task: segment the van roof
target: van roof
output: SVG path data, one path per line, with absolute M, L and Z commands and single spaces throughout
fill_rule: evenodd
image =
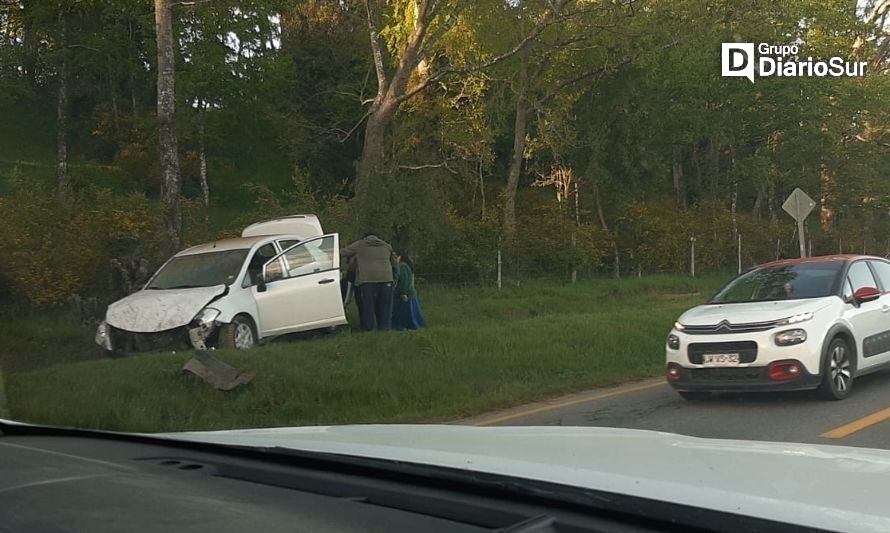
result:
M 273 235 L 288 234 L 299 235 L 304 239 L 323 235 L 322 227 L 317 216 L 312 214 L 296 214 L 277 218 L 252 224 L 246 227 L 242 232 L 242 237 L 249 237 L 263 235 Z
M 183 250 L 176 254 L 177 256 L 186 255 L 191 255 L 203 253 L 243 249 L 250 249 L 256 244 L 266 240 L 270 242 L 279 238 L 291 238 L 299 240 L 301 237 L 284 235 L 279 236 L 259 235 L 260 236 L 229 238 L 221 239 L 197 245 Z

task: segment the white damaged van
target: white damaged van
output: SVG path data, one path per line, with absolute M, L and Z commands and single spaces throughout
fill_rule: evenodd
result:
M 109 305 L 103 322 L 99 326 L 94 340 L 106 350 L 113 353 L 144 351 L 179 345 L 201 350 L 213 347 L 223 349 L 247 349 L 262 341 L 284 334 L 338 326 L 347 323 L 341 294 L 338 234 L 325 234 L 316 215 L 293 215 L 251 225 L 243 230 L 242 237 L 218 240 L 189 248 L 176 254 L 157 271 L 141 290 Z

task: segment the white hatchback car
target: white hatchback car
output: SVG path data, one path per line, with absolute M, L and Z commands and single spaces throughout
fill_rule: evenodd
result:
M 682 314 L 668 336 L 666 345 L 667 381 L 686 399 L 699 399 L 719 391 L 742 391 L 818 389 L 823 398 L 839 400 L 849 396 L 856 377 L 890 365 L 890 262 L 880 257 L 837 255 L 773 262 L 755 267 L 728 283 L 707 302 Z
M 228 349 L 248 349 L 258 342 L 284 334 L 339 326 L 347 323 L 341 294 L 338 234 L 324 235 L 315 215 L 295 215 L 248 226 L 239 238 L 224 239 L 192 247 L 177 253 L 162 266 L 141 290 L 109 305 L 104 321 L 97 327 L 96 342 L 110 352 L 122 353 L 155 349 L 172 345 L 202 349 L 213 347 Z

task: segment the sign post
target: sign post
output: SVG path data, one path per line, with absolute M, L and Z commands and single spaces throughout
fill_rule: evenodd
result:
M 783 204 L 783 209 L 796 220 L 798 227 L 798 231 L 800 254 L 801 258 L 807 257 L 806 248 L 804 221 L 815 206 L 815 201 L 799 188 L 795 188 Z

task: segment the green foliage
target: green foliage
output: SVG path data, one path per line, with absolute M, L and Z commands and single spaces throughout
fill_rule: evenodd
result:
M 20 296 L 36 306 L 52 307 L 64 304 L 72 294 L 105 296 L 112 290 L 112 273 L 110 259 L 134 257 L 157 261 L 159 218 L 158 206 L 141 195 L 114 196 L 108 190 L 95 190 L 62 200 L 45 187 L 22 184 L 0 199 L 0 219 L 5 220 L 0 230 L 0 246 L 5 251 L 0 258 L 0 281 L 10 293 Z
M 598 267 L 607 250 L 607 240 L 600 229 L 590 224 L 577 224 L 565 211 L 561 206 L 546 205 L 519 217 L 515 232 L 504 241 L 505 257 L 508 264 L 507 274 L 511 277 L 524 278 L 544 275 L 561 277 L 567 280 L 572 269 L 576 269 L 588 274 Z
M 776 2 L 727 0 L 618 3 L 558 2 L 522 2 L 441 0 L 430 18 L 423 61 L 406 82 L 409 87 L 426 77 L 454 69 L 402 103 L 385 135 L 385 164 L 370 202 L 376 230 L 398 249 L 417 256 L 420 276 L 488 283 L 494 279 L 499 242 L 506 276 L 524 280 L 544 274 L 566 279 L 573 270 L 586 277 L 611 272 L 615 246 L 621 273 L 687 271 L 690 237 L 696 236 L 697 270 L 736 268 L 736 235 L 742 234 L 742 266 L 796 253 L 795 230 L 779 205 L 796 186 L 804 189 L 826 209 L 824 227 L 813 213 L 807 231 L 816 253 L 843 251 L 890 252 L 888 157 L 890 81 L 881 54 L 888 46 L 882 22 L 867 24 L 847 0 L 791 0 Z M 161 190 L 156 141 L 155 46 L 151 5 L 138 1 L 64 1 L 60 3 L 11 2 L 0 5 L 0 122 L 13 125 L 0 129 L 0 204 L 10 229 L 0 230 L 11 254 L 2 260 L 4 292 L 35 303 L 59 305 L 67 293 L 110 289 L 108 262 L 113 257 L 152 257 L 156 248 L 156 202 Z M 176 6 L 178 115 L 186 241 L 190 244 L 237 233 L 250 222 L 296 212 L 314 212 L 346 242 L 356 237 L 357 206 L 350 201 L 363 143 L 363 122 L 377 89 L 364 0 L 227 0 Z M 856 57 L 872 62 L 866 78 L 761 78 L 755 83 L 720 76 L 719 51 L 722 41 L 800 43 L 803 56 L 852 56 L 858 38 L 865 37 Z M 69 167 L 74 193 L 67 201 L 54 199 L 57 76 L 62 63 L 69 66 Z M 415 1 L 380 1 L 384 70 L 391 78 L 416 21 Z M 521 93 L 529 112 L 517 204 L 518 227 L 512 237 L 501 227 L 504 187 L 514 141 L 514 115 Z M 574 171 L 581 192 L 577 219 L 548 192 L 529 186 L 556 165 Z M 202 206 L 199 174 L 202 143 L 210 182 L 210 209 Z M 105 212 L 140 213 L 140 224 L 102 217 Z
M 496 255 L 499 231 L 498 221 L 490 217 L 482 220 L 465 217 L 448 211 L 445 215 L 445 236 L 439 240 L 435 249 L 429 250 L 426 254 L 416 257 L 418 276 L 424 281 L 437 282 L 492 283 L 496 274 Z
M 695 238 L 696 268 L 698 272 L 733 269 L 737 267 L 738 255 L 738 235 L 742 236 L 742 268 L 796 254 L 792 239 L 792 224 L 754 218 L 748 213 L 736 213 L 734 226 L 732 211 L 720 202 L 710 201 L 702 202 L 687 210 L 679 210 L 669 201 L 636 202 L 626 207 L 618 225 L 619 247 L 627 266 L 634 272 L 680 272 L 689 270 L 691 259 L 691 239 Z

